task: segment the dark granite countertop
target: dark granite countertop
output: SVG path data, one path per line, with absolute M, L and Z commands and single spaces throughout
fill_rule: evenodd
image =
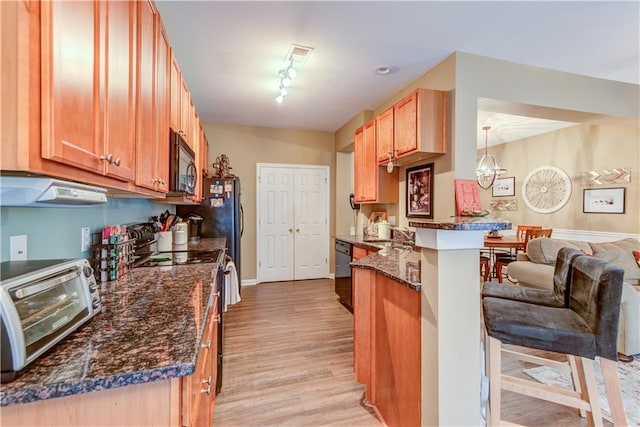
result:
M 415 291 L 421 291 L 421 272 L 420 267 L 421 253 L 410 249 L 385 248 L 373 254 L 369 255 L 351 263 L 354 268 L 365 268 L 372 269 Z
M 460 230 L 464 231 L 475 230 L 507 230 L 512 228 L 512 222 L 490 216 L 486 216 L 484 217 L 453 217 L 443 220 L 435 220 L 409 221 L 409 226 L 417 228 L 424 228 L 446 230 Z
M 370 239 L 365 240 L 362 236 L 343 235 L 333 236 L 337 240 L 338 240 L 356 245 L 365 248 L 369 250 L 379 250 L 383 248 L 385 243 L 392 240 Z
M 189 375 L 193 373 L 206 319 L 207 309 L 213 300 L 212 283 L 215 279 L 217 263 L 135 268 L 119 280 L 99 284 L 103 311 L 18 373 L 14 381 L 0 385 L 0 406 L 29 402 Z M 188 244 L 189 249 L 215 249 L 224 247 L 225 239 L 201 239 L 200 242 Z
M 400 284 L 408 287 L 416 291 L 421 291 L 421 278 L 420 263 L 421 255 L 419 251 L 408 249 L 386 248 L 384 244 L 390 240 L 367 239 L 366 242 L 362 236 L 334 236 L 335 240 L 339 240 L 372 250 L 377 250 L 376 253 L 369 255 L 351 263 L 354 268 L 365 268 L 374 270 L 394 280 Z

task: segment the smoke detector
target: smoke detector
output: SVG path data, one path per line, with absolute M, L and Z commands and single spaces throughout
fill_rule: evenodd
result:
M 286 61 L 293 63 L 300 64 L 304 64 L 313 50 L 315 48 L 294 44 L 292 44 L 288 52 L 286 57 Z

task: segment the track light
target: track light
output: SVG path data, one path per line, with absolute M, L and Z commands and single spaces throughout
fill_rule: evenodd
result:
M 288 87 L 290 87 L 292 80 L 296 78 L 298 74 L 297 70 L 292 66 L 292 62 L 290 62 L 288 67 L 279 71 L 278 74 L 280 78 L 280 82 L 279 89 L 280 94 L 276 97 L 276 101 L 281 104 L 284 98 L 288 93 Z

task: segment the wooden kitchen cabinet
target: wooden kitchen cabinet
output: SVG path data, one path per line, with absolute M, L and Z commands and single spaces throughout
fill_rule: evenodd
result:
M 135 82 L 134 78 L 135 32 L 135 3 L 123 2 L 42 2 L 41 6 L 42 136 L 42 157 L 54 161 L 131 182 L 134 177 L 134 122 Z
M 156 68 L 155 107 L 156 143 L 154 144 L 156 152 L 156 167 L 155 174 L 157 177 L 157 183 L 156 190 L 166 193 L 169 189 L 168 183 L 169 179 L 170 131 L 169 126 L 170 68 L 170 46 L 166 32 L 161 20 L 160 15 L 156 15 Z
M 1 2 L 2 63 L 0 69 L 2 80 L 2 107 L 0 111 L 0 132 L 3 141 L 15 141 L 1 146 L 0 169 L 4 172 L 14 171 L 40 174 L 109 188 L 116 195 L 164 198 L 168 188 L 169 127 L 184 121 L 194 126 L 196 112 L 183 77 L 174 81 L 174 70 L 179 72 L 179 67 L 170 54 L 170 46 L 159 15 L 152 0 L 139 1 L 96 1 L 77 2 Z M 169 109 L 169 101 L 174 102 L 173 91 L 180 94 L 178 109 Z M 192 110 L 182 116 L 183 102 Z
M 171 49 L 170 87 L 170 126 L 175 132 L 180 133 L 181 129 L 181 102 L 182 80 L 181 72 L 173 49 Z
M 137 63 L 138 91 L 136 139 L 136 185 L 163 192 L 168 192 L 168 162 L 169 140 L 168 118 L 169 98 L 169 46 L 158 15 L 152 2 L 146 0 L 138 3 L 138 59 Z
M 413 290 L 384 275 L 369 269 L 354 268 L 354 368 L 357 381 L 366 385 L 366 401 L 375 407 L 384 424 L 392 427 L 399 426 L 420 425 L 421 413 L 421 292 Z
M 363 203 L 398 203 L 398 170 L 396 167 L 390 175 L 378 165 L 376 154 L 376 143 L 375 120 L 371 120 L 356 130 L 354 137 L 354 194 L 356 202 Z
M 393 137 L 393 159 L 411 158 L 413 154 L 421 154 L 420 158 L 427 158 L 432 156 L 446 153 L 446 92 L 435 90 L 420 88 L 405 97 L 393 106 L 394 114 Z M 381 160 L 382 153 L 378 153 L 380 162 L 388 163 L 388 149 L 386 160 Z
M 377 142 L 377 146 L 376 150 L 378 163 L 382 163 L 389 160 L 394 153 L 394 108 L 391 107 L 376 117 L 375 121 Z
M 183 394 L 183 406 L 182 411 L 183 417 L 182 426 L 212 426 L 215 397 L 215 387 L 217 376 L 218 327 L 219 319 L 218 313 L 219 297 L 219 291 L 214 297 L 214 302 L 207 319 L 207 324 L 198 355 L 196 368 L 193 374 L 183 380 L 182 390 Z

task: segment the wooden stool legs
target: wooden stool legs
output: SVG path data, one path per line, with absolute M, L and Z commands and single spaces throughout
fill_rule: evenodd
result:
M 543 384 L 529 380 L 501 374 L 501 363 L 503 354 L 513 356 L 531 363 L 554 367 L 559 367 L 567 364 L 500 348 L 502 343 L 493 337 L 487 336 L 486 349 L 486 370 L 489 377 L 489 402 L 487 422 L 489 426 L 501 426 L 501 389 L 580 409 L 581 415 L 587 417 L 588 426 L 602 426 L 602 418 L 597 389 L 593 360 L 576 356 L 568 355 L 569 363 L 574 381 L 574 391 Z M 619 380 L 616 361 L 600 358 L 600 363 L 614 426 L 626 426 L 627 423 Z

